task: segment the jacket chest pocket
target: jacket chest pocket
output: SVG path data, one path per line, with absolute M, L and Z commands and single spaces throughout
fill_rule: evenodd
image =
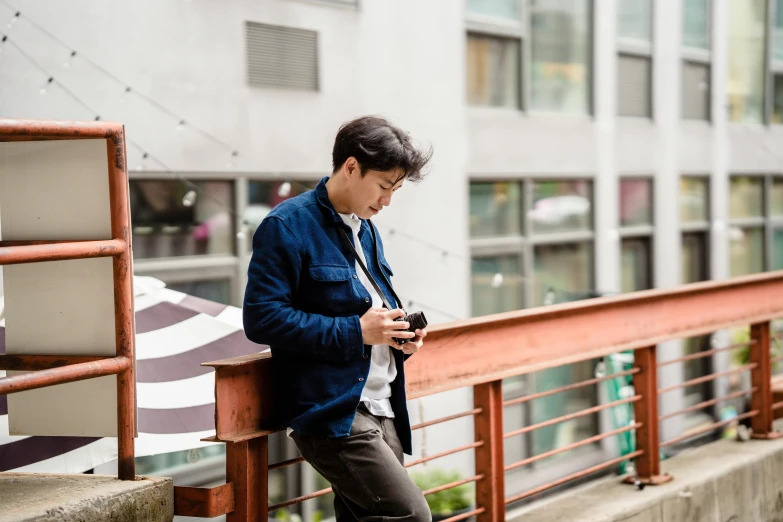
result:
M 345 313 L 349 311 L 354 301 L 353 278 L 353 272 L 349 267 L 340 265 L 313 265 L 309 267 L 310 283 L 309 295 L 307 297 L 316 307 L 335 313 Z

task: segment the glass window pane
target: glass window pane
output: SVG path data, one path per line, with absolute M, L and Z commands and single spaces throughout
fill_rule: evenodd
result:
M 234 219 L 231 210 L 234 206 L 233 197 L 233 183 L 229 181 L 195 181 L 192 185 L 173 180 L 130 180 L 130 196 L 134 257 L 138 259 L 171 257 L 210 254 L 232 254 L 234 245 Z M 195 193 L 195 201 L 190 200 Z
M 703 178 L 686 177 L 682 177 L 680 181 L 680 223 L 704 222 L 709 220 L 708 215 L 709 202 L 708 189 L 708 180 Z
M 520 19 L 519 6 L 519 0 L 467 0 L 467 11 L 472 14 L 491 16 L 518 20 Z
M 683 61 L 682 74 L 682 119 L 710 120 L 711 104 L 710 78 L 711 74 L 711 67 L 707 64 Z
M 764 104 L 765 55 L 766 0 L 730 0 L 729 29 L 729 75 L 727 88 L 729 100 L 729 117 L 732 122 L 759 123 L 763 122 Z
M 683 380 L 687 381 L 703 377 L 712 373 L 711 357 L 708 356 L 689 360 L 684 362 L 684 373 Z M 713 382 L 709 381 L 698 384 L 689 386 L 685 388 L 685 406 L 689 407 L 707 400 L 711 397 L 712 383 Z M 709 340 L 710 336 L 702 336 L 700 337 L 688 338 L 683 340 L 682 350 L 684 356 L 695 354 L 710 349 Z M 686 414 L 696 418 L 707 415 L 710 410 L 705 409 L 692 412 Z
M 531 7 L 531 97 L 532 108 L 537 110 L 581 114 L 588 113 L 589 84 L 590 28 L 590 0 L 573 0 L 566 2 L 559 0 L 532 0 Z
M 652 184 L 651 180 L 641 179 L 626 179 L 620 181 L 620 225 L 625 226 L 648 225 L 652 225 Z
M 519 183 L 507 182 L 477 182 L 470 185 L 470 237 L 480 237 L 521 235 L 521 187 Z
M 621 292 L 632 292 L 644 290 L 652 288 L 652 281 L 650 267 L 650 238 L 631 238 L 627 239 L 623 239 L 621 245 Z
M 763 178 L 759 177 L 741 176 L 736 176 L 731 178 L 729 200 L 730 198 L 730 218 L 763 217 Z
M 534 273 L 535 281 L 533 306 L 556 303 L 574 301 L 594 296 L 593 283 L 592 249 L 589 243 L 541 245 L 534 247 Z
M 776 176 L 772 178 L 770 197 L 770 216 L 776 217 L 783 216 L 783 178 Z
M 232 304 L 230 282 L 227 278 L 217 280 L 199 280 L 183 282 L 167 283 L 167 288 L 197 297 L 215 302 L 226 304 Z
M 776 12 L 775 21 L 773 29 L 773 55 L 775 60 L 783 60 L 783 0 L 775 0 L 775 10 Z
M 774 228 L 772 234 L 773 234 L 772 257 L 772 270 L 779 270 L 783 269 L 783 228 Z
M 709 38 L 710 36 L 709 26 L 710 28 L 709 20 L 711 15 L 710 10 L 710 0 L 684 0 L 683 23 L 683 45 L 687 47 L 709 50 L 710 46 Z
M 526 217 L 531 223 L 533 233 L 537 234 L 551 232 L 577 231 L 590 230 L 592 226 L 592 191 L 591 183 L 587 181 L 577 180 L 573 181 L 543 181 L 534 183 L 533 208 L 527 211 Z
M 506 256 L 474 258 L 472 262 L 472 316 L 480 316 L 516 310 L 523 308 L 523 293 L 520 257 L 515 255 L 506 255 Z
M 533 432 L 532 439 L 533 444 L 532 455 L 536 455 L 586 439 L 598 433 L 598 414 L 580 416 L 575 419 L 538 429 Z M 536 424 L 551 419 L 587 409 L 597 404 L 597 385 L 576 389 L 532 400 L 532 423 Z M 584 362 L 545 370 L 531 374 L 534 393 L 550 390 L 594 378 L 595 361 Z M 573 457 L 573 451 L 579 450 L 571 450 L 546 459 L 538 464 L 567 460 Z
M 783 124 L 783 75 L 779 74 L 774 74 L 773 79 L 772 106 L 771 122 L 777 124 Z
M 682 255 L 681 259 L 682 267 L 682 283 L 685 284 L 708 280 L 707 247 L 706 233 L 689 233 L 683 234 L 682 243 Z
M 467 38 L 467 85 L 468 103 L 472 105 L 519 108 L 520 98 L 520 40 L 469 34 Z
M 651 41 L 652 25 L 652 0 L 622 0 L 617 2 L 618 14 L 618 35 L 622 38 L 627 38 L 649 42 Z
M 281 202 L 294 197 L 315 188 L 317 181 L 311 181 L 292 183 L 281 181 L 248 181 L 248 203 L 244 217 L 246 223 L 253 231 L 259 226 L 261 222 L 272 209 Z
M 763 228 L 744 228 L 732 226 L 729 230 L 730 252 L 730 273 L 731 277 L 761 272 L 764 270 Z

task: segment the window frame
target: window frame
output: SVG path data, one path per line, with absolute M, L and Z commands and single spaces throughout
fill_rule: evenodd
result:
M 590 248 L 589 276 L 594 285 L 596 276 L 595 189 L 595 177 L 582 175 L 550 175 L 546 176 L 505 176 L 491 177 L 468 176 L 468 195 L 471 183 L 516 183 L 520 185 L 521 224 L 520 234 L 507 236 L 469 238 L 470 260 L 507 255 L 519 256 L 522 280 L 520 301 L 523 308 L 534 308 L 534 302 L 534 251 L 536 246 L 559 244 L 587 244 Z M 585 231 L 532 233 L 532 223 L 525 214 L 533 207 L 534 185 L 538 182 L 583 181 L 590 184 L 590 230 Z M 526 490 L 557 479 L 574 472 L 597 464 L 614 456 L 614 442 L 608 438 L 583 448 L 566 460 L 541 466 L 536 463 L 514 470 L 506 475 L 507 489 L 509 493 Z M 503 385 L 504 400 L 526 394 L 533 382 L 533 374 L 523 374 L 519 381 Z M 533 432 L 518 437 L 522 459 L 532 455 L 533 442 Z M 533 418 L 532 401 L 520 403 L 521 410 L 513 414 L 525 425 Z M 595 419 L 599 433 L 605 432 L 606 417 L 598 414 Z M 596 390 L 596 404 L 601 404 L 603 394 L 599 386 Z
M 532 8 L 528 0 L 516 0 L 519 16 L 518 20 L 473 13 L 465 9 L 465 31 L 466 39 L 471 33 L 480 36 L 517 40 L 519 44 L 519 91 L 516 108 L 479 105 L 466 103 L 471 110 L 509 111 L 520 112 L 532 115 L 542 115 L 558 117 L 583 118 L 592 118 L 595 110 L 595 46 L 594 42 L 595 24 L 595 0 L 588 0 L 587 40 L 588 47 L 586 64 L 588 69 L 586 105 L 584 114 L 572 114 L 555 111 L 549 111 L 532 109 L 532 74 L 530 68 L 532 64 Z
M 649 284 L 647 289 L 651 289 L 655 286 L 654 239 L 654 235 L 656 222 L 654 210 L 655 198 L 655 191 L 654 193 L 655 181 L 654 176 L 648 175 L 621 175 L 618 179 L 618 209 L 620 209 L 620 197 L 622 193 L 621 185 L 623 181 L 636 181 L 643 180 L 649 182 L 650 190 L 650 208 L 651 214 L 650 219 L 651 223 L 642 225 L 622 225 L 620 216 L 618 211 L 618 217 L 617 228 L 620 241 L 620 254 L 622 257 L 622 251 L 624 240 L 640 239 L 647 240 L 649 244 L 647 266 L 649 267 L 647 279 Z M 622 273 L 622 258 L 619 266 Z

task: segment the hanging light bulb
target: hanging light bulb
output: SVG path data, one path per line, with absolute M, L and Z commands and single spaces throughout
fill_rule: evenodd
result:
M 69 56 L 67 60 L 63 63 L 63 68 L 67 69 L 71 67 L 73 60 L 76 56 L 77 55 L 76 51 L 72 51 Z
M 2 53 L 4 49 L 4 45 L 7 40 L 7 36 L 5 35 L 4 34 L 0 40 L 0 53 Z
M 21 12 L 17 11 L 14 16 L 9 22 L 7 25 L 7 28 L 10 29 L 12 28 L 21 14 Z
M 142 163 L 138 164 L 136 168 L 136 170 L 140 172 L 146 169 L 146 167 L 144 163 L 143 163 L 148 157 L 148 153 L 145 152 L 142 154 Z
M 100 121 L 101 119 L 100 115 L 96 115 L 94 119 L 94 121 Z
M 289 196 L 291 191 L 291 184 L 288 182 L 283 182 L 285 183 L 281 184 L 278 190 L 278 195 L 281 197 L 285 198 Z
M 180 120 L 176 128 L 177 131 L 180 132 L 184 129 L 186 123 L 184 120 Z
M 503 283 L 503 274 L 498 272 L 493 277 L 491 285 L 494 288 L 499 288 Z
M 193 190 L 189 190 L 183 197 L 182 202 L 183 206 L 187 207 L 191 207 L 195 204 L 197 197 L 197 193 Z
M 231 156 L 228 161 L 226 165 L 227 168 L 233 168 L 235 165 L 235 158 L 238 157 L 238 151 L 232 151 Z
M 128 95 L 131 91 L 131 87 L 126 87 L 123 92 L 120 96 L 119 101 L 120 104 L 125 104 L 127 100 L 128 96 Z
M 40 91 L 39 91 L 41 95 L 45 95 L 48 91 L 50 85 L 53 83 L 54 79 L 53 77 L 49 77 L 46 83 L 41 87 Z

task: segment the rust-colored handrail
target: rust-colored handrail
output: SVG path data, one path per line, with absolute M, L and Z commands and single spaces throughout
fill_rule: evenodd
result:
M 118 475 L 121 480 L 135 480 L 134 439 L 136 433 L 135 418 L 135 364 L 130 217 L 124 127 L 120 123 L 0 119 L 0 142 L 94 139 L 102 139 L 106 142 L 111 228 L 111 238 L 95 241 L 32 240 L 26 241 L 0 241 L 0 265 L 104 257 L 112 257 L 114 286 L 116 353 L 115 357 L 52 355 L 16 355 L 8 354 L 0 356 L 0 369 L 33 371 L 0 379 L 0 395 L 108 375 L 117 375 Z
M 505 519 L 506 504 L 528 499 L 567 482 L 605 470 L 621 462 L 634 459 L 638 482 L 656 485 L 673 479 L 660 471 L 659 419 L 658 403 L 660 391 L 657 386 L 657 344 L 664 341 L 696 336 L 751 323 L 750 362 L 743 368 L 688 381 L 694 384 L 749 370 L 753 380 L 751 390 L 722 398 L 751 394 L 751 411 L 741 416 L 752 421 L 754 436 L 773 437 L 771 422 L 774 410 L 783 407 L 783 402 L 773 404 L 771 394 L 769 321 L 783 315 L 783 270 L 724 281 L 692 284 L 673 289 L 648 291 L 478 318 L 430 327 L 425 348 L 406 363 L 406 380 L 409 399 L 464 387 L 473 387 L 474 403 L 470 411 L 420 423 L 417 428 L 470 416 L 474 419 L 475 443 L 410 462 L 411 466 L 460 451 L 474 449 L 475 475 L 476 503 L 477 522 L 499 522 Z M 274 405 L 269 352 L 205 364 L 216 368 L 216 435 L 207 440 L 227 443 L 227 481 L 234 486 L 234 508 L 225 507 L 229 521 L 267 520 L 267 436 L 279 430 L 272 423 Z M 510 465 L 505 467 L 503 450 L 504 438 L 623 404 L 633 404 L 634 423 Z M 633 429 L 637 446 L 632 452 L 524 492 L 505 497 L 505 472 Z M 633 376 L 634 394 L 620 400 L 558 417 L 504 435 L 503 408 L 546 396 L 597 384 L 612 378 Z M 503 402 L 502 382 L 504 378 L 598 358 L 627 350 L 635 350 L 634 368 L 628 370 Z M 203 505 L 219 505 L 217 495 L 226 496 L 222 488 L 200 490 Z M 328 489 L 276 504 L 270 508 L 286 506 L 329 493 Z M 188 515 L 206 516 L 190 502 Z M 277 468 L 299 462 L 298 458 L 273 465 Z M 690 356 L 662 364 L 697 359 Z M 711 354 L 735 348 L 729 347 L 712 350 Z M 689 437 L 670 439 L 668 445 Z M 703 408 L 712 402 L 695 405 Z

